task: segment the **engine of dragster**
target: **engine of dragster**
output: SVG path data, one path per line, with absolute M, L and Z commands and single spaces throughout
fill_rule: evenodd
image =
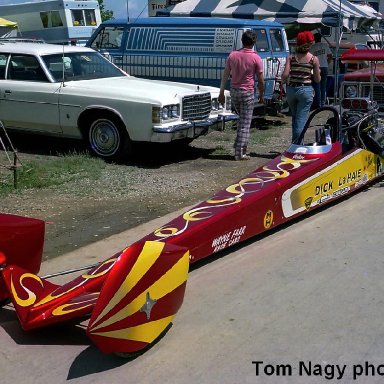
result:
M 341 104 L 341 117 L 342 121 L 341 138 L 344 147 L 346 150 L 358 147 L 366 149 L 384 158 L 384 117 L 378 111 L 377 103 L 367 98 L 345 98 Z

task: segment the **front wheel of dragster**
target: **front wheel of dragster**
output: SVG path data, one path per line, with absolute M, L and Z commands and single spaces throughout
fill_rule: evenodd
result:
M 132 143 L 124 125 L 118 117 L 109 114 L 103 115 L 101 114 L 91 122 L 88 132 L 88 140 L 91 151 L 96 155 L 108 161 L 118 161 L 129 158 L 132 154 Z

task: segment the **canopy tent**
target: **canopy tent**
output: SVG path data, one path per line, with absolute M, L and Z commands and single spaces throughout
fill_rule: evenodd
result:
M 0 17 L 0 38 L 12 37 L 16 37 L 18 34 L 18 26 L 16 22 L 13 22 L 6 19 Z
M 353 4 L 347 0 L 186 0 L 182 2 L 158 12 L 158 15 L 176 17 L 186 16 L 213 17 L 251 18 L 263 20 L 280 22 L 288 29 L 296 29 L 300 28 L 308 29 L 317 27 L 321 24 L 334 27 L 342 25 L 350 30 L 354 30 L 359 27 L 367 27 L 380 20 L 382 15 L 377 13 L 372 7 Z

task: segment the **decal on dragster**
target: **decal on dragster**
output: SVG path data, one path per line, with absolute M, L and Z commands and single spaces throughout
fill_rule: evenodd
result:
M 375 176 L 376 170 L 373 160 L 373 154 L 363 150 L 359 149 L 323 170 L 288 189 L 283 193 L 282 200 L 282 204 L 284 216 L 288 218 L 312 207 L 322 204 L 340 196 L 348 193 L 355 188 L 364 184 Z

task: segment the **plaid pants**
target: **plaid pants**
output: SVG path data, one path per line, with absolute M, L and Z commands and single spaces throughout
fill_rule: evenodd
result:
M 234 145 L 235 153 L 235 157 L 240 157 L 246 154 L 248 144 L 250 135 L 250 127 L 252 119 L 254 106 L 254 92 L 247 91 L 238 89 L 231 88 L 231 97 L 233 106 L 236 112 L 239 116 L 239 119 L 237 123 L 237 134 Z

